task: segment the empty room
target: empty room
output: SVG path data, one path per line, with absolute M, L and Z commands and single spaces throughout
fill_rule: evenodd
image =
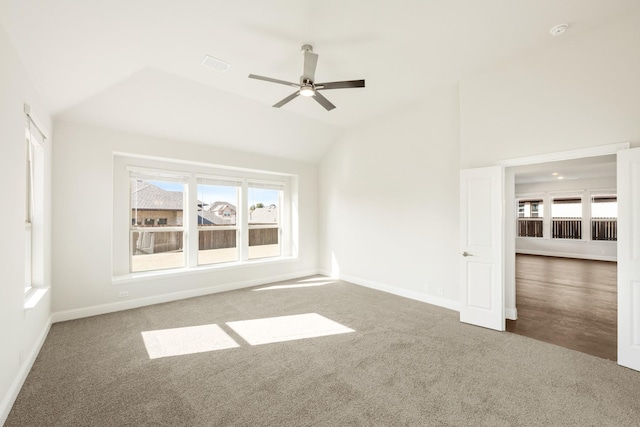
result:
M 7 426 L 132 425 L 246 426 L 439 425 L 638 425 L 640 407 L 640 3 L 632 0 L 352 1 L 98 1 L 0 0 L 0 128 L 4 239 L 1 247 L 0 326 L 0 423 Z M 580 326 L 594 347 L 606 346 L 616 357 L 579 351 L 566 340 L 546 342 L 506 330 L 528 316 L 517 283 L 523 271 L 516 255 L 545 256 L 542 244 L 556 244 L 557 253 L 582 252 L 615 264 L 606 339 L 589 332 L 604 328 L 595 312 Z M 616 177 L 605 184 L 557 184 L 549 190 L 522 180 L 524 171 L 552 162 L 581 162 L 585 175 L 598 173 L 595 158 L 606 158 Z M 598 234 L 592 234 L 591 215 L 616 197 L 616 240 L 611 239 L 611 217 L 597 217 Z M 558 272 L 561 282 L 578 283 L 579 269 Z M 583 215 L 574 214 L 579 196 Z

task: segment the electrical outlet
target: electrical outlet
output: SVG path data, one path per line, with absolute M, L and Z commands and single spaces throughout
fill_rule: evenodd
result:
M 127 291 L 121 291 L 120 293 L 119 291 L 118 297 L 121 298 L 127 297 L 129 296 L 129 292 Z
M 444 288 L 442 287 L 438 287 L 437 290 L 437 295 L 442 296 L 444 296 Z

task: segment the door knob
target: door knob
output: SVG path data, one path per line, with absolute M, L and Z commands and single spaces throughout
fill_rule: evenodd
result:
M 462 254 L 464 257 L 473 256 L 473 255 L 469 253 L 466 251 L 465 250 Z

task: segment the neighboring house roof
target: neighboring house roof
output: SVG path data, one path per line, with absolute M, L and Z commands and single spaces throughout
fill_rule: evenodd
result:
M 234 213 L 237 211 L 236 206 L 230 203 L 222 201 L 216 201 L 206 207 L 207 211 L 213 211 L 219 209 L 220 207 L 224 207 L 227 206 L 234 211 Z
M 278 211 L 276 205 L 269 205 L 271 206 L 260 208 L 256 208 L 252 211 L 250 211 L 249 218 L 249 223 L 260 224 L 273 224 L 278 222 Z
M 152 210 L 182 210 L 184 209 L 182 192 L 170 191 L 164 190 L 152 184 L 145 182 L 139 182 L 139 186 L 132 189 L 131 196 L 131 204 L 132 208 Z
M 217 201 L 207 206 L 199 213 L 198 223 L 205 225 L 232 225 L 235 223 L 236 207 L 232 204 L 221 201 Z M 233 212 L 231 216 L 225 217 L 218 215 L 228 209 L 229 209 Z

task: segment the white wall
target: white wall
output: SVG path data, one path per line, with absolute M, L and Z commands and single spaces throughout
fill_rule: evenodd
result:
M 555 47 L 519 58 L 488 71 L 465 79 L 460 83 L 460 99 L 461 167 L 466 168 L 491 165 L 500 160 L 592 147 L 627 141 L 633 146 L 640 146 L 640 56 L 638 52 L 640 36 L 640 14 L 634 14 L 578 34 L 571 34 L 571 30 L 558 39 Z M 515 311 L 515 282 L 510 279 L 509 263 L 514 263 L 514 259 L 507 259 L 507 278 L 505 294 L 507 312 Z
M 49 114 L 38 94 L 3 28 L 0 25 L 0 139 L 2 143 L 0 192 L 3 207 L 0 211 L 0 222 L 3 226 L 3 241 L 0 247 L 0 270 L 2 274 L 0 290 L 0 424 L 3 423 L 36 355 L 44 335 L 48 329 L 50 314 L 50 291 L 46 294 L 36 307 L 30 310 L 24 310 L 25 258 L 25 192 L 26 184 L 25 161 L 25 118 L 23 104 L 28 102 L 38 123 L 49 136 L 51 127 Z M 44 234 L 44 264 L 40 266 L 42 273 L 41 285 L 51 286 L 51 267 L 50 234 Z M 45 144 L 45 194 L 50 194 L 51 160 L 51 138 Z M 50 230 L 51 197 L 45 197 L 45 229 Z
M 458 187 L 459 183 L 458 98 L 457 86 L 428 95 L 424 102 L 403 109 L 374 122 L 367 123 L 344 135 L 327 153 L 320 165 L 320 207 L 321 217 L 320 264 L 323 271 L 346 280 L 450 307 L 458 306 Z
M 530 254 L 612 261 L 617 260 L 617 243 L 608 241 L 575 240 L 569 239 L 551 239 L 548 231 L 543 238 L 523 237 L 516 237 L 516 253 Z M 542 196 L 545 200 L 544 209 L 545 221 L 550 222 L 550 206 L 549 201 L 553 195 L 572 194 L 578 195 L 600 190 L 607 192 L 616 190 L 616 178 L 612 177 L 577 180 L 568 180 L 540 183 L 520 184 L 515 187 L 516 197 Z M 587 219 L 583 224 L 583 234 L 589 235 L 590 226 L 584 227 L 591 222 Z M 517 214 L 515 205 L 512 214 Z M 584 218 L 590 218 L 590 215 L 583 215 Z
M 580 34 L 572 34 L 571 29 L 563 36 L 557 38 L 555 47 L 523 57 L 478 75 L 465 79 L 461 83 L 461 163 L 464 168 L 490 165 L 502 160 L 628 141 L 635 145 L 640 145 L 640 59 L 640 15 L 636 14 Z
M 71 123 L 56 122 L 55 129 L 56 146 L 53 159 L 54 173 L 53 237 L 54 259 L 54 277 L 53 310 L 56 321 L 116 310 L 146 304 L 293 277 L 317 273 L 317 165 L 303 163 L 176 141 L 164 140 Z M 299 176 L 299 218 L 300 246 L 298 260 L 213 270 L 201 273 L 178 276 L 160 276 L 137 282 L 112 283 L 113 173 L 113 152 L 119 152 L 163 158 L 294 174 Z M 117 297 L 123 290 L 130 294 L 125 298 Z

